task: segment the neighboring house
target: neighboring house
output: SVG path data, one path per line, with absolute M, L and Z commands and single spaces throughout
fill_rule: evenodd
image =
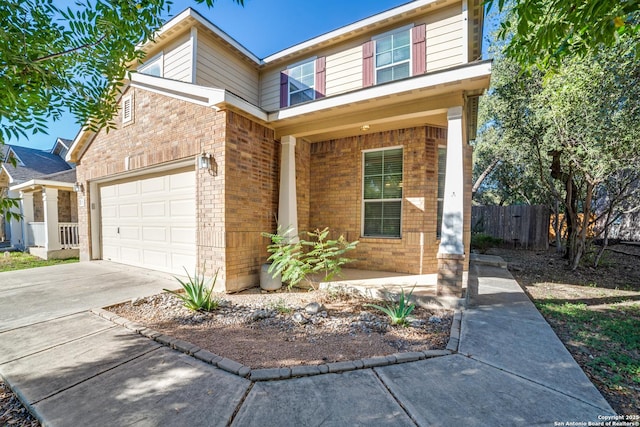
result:
M 481 60 L 483 9 L 480 0 L 417 0 L 362 20 L 260 59 L 191 8 L 164 24 L 152 42 L 142 45 L 148 59 L 134 72 L 122 96 L 117 128 L 108 132 L 81 131 L 75 139 L 66 159 L 78 163 L 77 174 L 85 192 L 79 194 L 80 254 L 82 260 L 104 259 L 176 273 L 196 269 L 211 275 L 219 270 L 219 285 L 229 292 L 257 285 L 268 242 L 260 233 L 276 231 L 276 218 L 283 229 L 307 230 L 328 227 L 337 235 L 361 242 L 351 257 L 358 259 L 354 268 L 422 274 L 439 272 L 438 294 L 462 294 L 462 269 L 468 266 L 471 196 L 471 148 L 468 143 L 475 135 L 478 98 L 489 86 L 491 63 Z
M 9 223 L 3 222 L 4 237 L 15 247 L 22 250 L 29 248 L 29 252 L 45 259 L 54 258 L 66 258 L 78 255 L 77 198 L 73 188 L 76 181 L 76 173 L 74 164 L 66 162 L 65 158 L 72 141 L 58 138 L 51 150 L 46 151 L 11 145 L 5 146 L 0 173 L 0 190 L 9 197 L 21 199 L 20 204 L 21 221 L 13 220 Z

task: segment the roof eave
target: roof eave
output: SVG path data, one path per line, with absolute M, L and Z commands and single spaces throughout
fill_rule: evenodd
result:
M 299 116 L 378 98 L 383 98 L 401 93 L 439 85 L 447 85 L 457 81 L 472 79 L 487 79 L 487 87 L 491 72 L 491 61 L 482 61 L 468 64 L 450 69 L 439 71 L 386 84 L 374 86 L 343 94 L 325 98 L 274 112 L 267 115 L 270 122 L 289 119 Z
M 64 182 L 60 181 L 37 179 L 33 179 L 10 187 L 8 188 L 12 191 L 22 191 L 26 189 L 31 189 L 37 187 L 53 187 L 61 189 L 67 189 L 72 190 L 74 185 L 73 183 Z

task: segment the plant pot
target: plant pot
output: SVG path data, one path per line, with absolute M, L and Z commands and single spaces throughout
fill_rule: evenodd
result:
M 261 289 L 268 291 L 274 291 L 280 289 L 282 286 L 282 281 L 279 273 L 274 279 L 269 271 L 271 264 L 263 264 L 261 268 L 260 277 L 260 285 Z

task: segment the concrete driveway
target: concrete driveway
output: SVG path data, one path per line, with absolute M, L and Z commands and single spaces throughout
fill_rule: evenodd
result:
M 161 292 L 163 288 L 176 289 L 180 287 L 176 280 L 169 274 L 103 261 L 94 261 L 68 264 L 0 273 L 0 332 L 81 312 L 94 308 L 119 303 L 133 298 L 151 295 Z

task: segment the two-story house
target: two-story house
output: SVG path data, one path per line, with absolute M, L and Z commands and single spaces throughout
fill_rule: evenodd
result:
M 219 285 L 229 292 L 256 285 L 268 242 L 260 232 L 275 232 L 279 223 L 284 229 L 309 230 L 326 227 L 360 244 L 351 257 L 356 259 L 355 268 L 421 274 L 439 272 L 439 294 L 462 294 L 462 270 L 468 263 L 470 227 L 471 151 L 468 141 L 474 138 L 478 98 L 489 85 L 491 62 L 481 61 L 483 10 L 480 0 L 416 0 L 322 35 L 260 59 L 191 8 L 184 11 L 163 25 L 154 41 L 142 45 L 148 58 L 132 75 L 122 96 L 117 128 L 108 133 L 83 130 L 76 136 L 67 158 L 77 164 L 78 179 L 83 188 L 78 201 L 82 260 L 103 259 L 177 273 L 202 268 L 210 275 L 219 269 Z

